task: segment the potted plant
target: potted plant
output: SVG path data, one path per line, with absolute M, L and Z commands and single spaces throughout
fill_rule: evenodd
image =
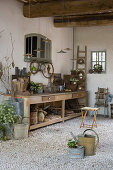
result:
M 2 140 L 6 140 L 11 138 L 13 134 L 13 124 L 18 120 L 20 116 L 17 115 L 15 111 L 15 109 L 13 105 L 9 104 L 5 101 L 3 104 L 0 104 L 0 139 Z
M 102 71 L 102 65 L 98 64 L 95 64 L 94 67 L 94 72 L 101 73 Z
M 69 139 L 67 145 L 69 149 L 69 157 L 72 158 L 84 158 L 84 147 L 82 146 L 78 146 L 78 141 L 77 137 L 74 136 L 72 132 L 71 135 L 72 135 L 74 139 Z
M 32 81 L 30 83 L 30 91 L 34 93 L 42 93 L 43 91 L 42 85 L 40 83 L 36 83 Z

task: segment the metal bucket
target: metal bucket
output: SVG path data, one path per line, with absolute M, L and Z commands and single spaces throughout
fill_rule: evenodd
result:
M 21 139 L 29 137 L 28 136 L 28 128 L 29 128 L 28 124 L 22 124 L 24 123 L 20 124 L 14 124 L 14 139 Z
M 77 146 L 77 148 L 69 148 L 69 158 L 73 158 L 82 159 L 84 158 L 84 147 L 82 146 Z
M 95 154 L 95 150 L 97 145 L 99 141 L 99 138 L 97 134 L 94 130 L 90 129 L 86 129 L 83 133 L 82 135 L 78 135 L 78 145 L 80 146 L 84 146 L 84 150 L 85 148 L 84 152 L 85 156 L 91 156 Z M 96 136 L 96 137 L 93 135 L 91 135 L 85 134 L 87 130 L 88 132 L 89 130 L 94 132 Z M 97 136 L 97 140 L 96 142 L 96 138 Z

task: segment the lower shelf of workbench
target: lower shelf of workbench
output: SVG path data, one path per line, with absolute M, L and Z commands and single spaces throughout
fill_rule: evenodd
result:
M 63 121 L 67 120 L 81 116 L 81 112 L 79 113 L 75 113 L 68 115 L 63 118 L 57 118 L 49 120 L 48 121 L 36 124 L 30 126 L 29 130 L 33 130 L 34 129 L 39 128 L 53 124 L 60 122 L 65 122 Z

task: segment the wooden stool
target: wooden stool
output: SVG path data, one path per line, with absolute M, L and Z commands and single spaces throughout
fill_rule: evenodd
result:
M 97 128 L 96 117 L 96 116 L 98 112 L 99 108 L 98 108 L 85 107 L 81 108 L 82 116 L 82 122 L 80 126 L 80 128 L 86 126 L 88 128 L 93 128 L 95 125 Z M 90 125 L 84 124 L 84 121 L 88 111 L 92 111 L 93 113 L 94 118 L 93 121 L 92 125 Z M 85 112 L 85 113 L 84 114 L 84 112 Z

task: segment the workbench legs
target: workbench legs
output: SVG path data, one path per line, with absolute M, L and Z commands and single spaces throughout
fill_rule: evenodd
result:
M 64 122 L 65 110 L 65 100 L 62 100 L 62 108 L 61 112 L 62 110 L 62 115 L 61 116 L 64 124 Z

